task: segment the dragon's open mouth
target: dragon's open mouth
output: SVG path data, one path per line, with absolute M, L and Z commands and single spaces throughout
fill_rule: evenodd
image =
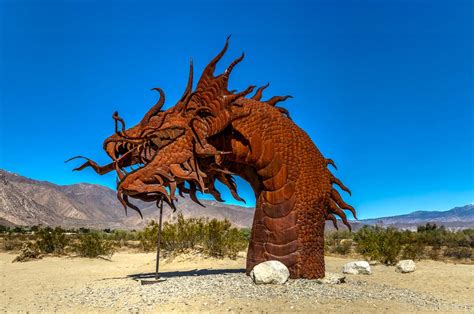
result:
M 150 131 L 140 137 L 131 137 L 122 132 L 118 133 L 104 143 L 104 148 L 113 161 L 112 163 L 121 181 L 130 172 L 136 171 L 142 168 L 152 160 L 157 152 L 177 139 L 184 134 L 185 130 L 183 128 L 174 127 L 156 131 Z
M 116 124 L 116 133 L 107 139 L 104 143 L 103 148 L 112 160 L 112 162 L 103 166 L 98 165 L 95 161 L 83 156 L 75 156 L 65 162 L 78 158 L 83 158 L 88 161 L 73 170 L 77 171 L 82 170 L 87 167 L 92 167 L 97 174 L 104 174 L 115 170 L 119 178 L 119 184 L 130 173 L 138 170 L 142 168 L 153 159 L 157 152 L 177 139 L 182 136 L 185 132 L 184 128 L 172 127 L 160 130 L 152 129 L 147 130 L 138 136 L 132 136 L 124 130 L 118 132 Z M 117 113 L 114 113 L 114 119 L 122 122 L 124 127 L 123 119 L 119 118 Z

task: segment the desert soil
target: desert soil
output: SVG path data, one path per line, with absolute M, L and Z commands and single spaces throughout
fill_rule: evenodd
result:
M 244 274 L 245 258 L 243 254 L 235 260 L 225 259 L 211 259 L 196 255 L 184 255 L 163 260 L 161 267 L 163 282 L 153 285 L 143 285 L 136 279 L 154 271 L 154 254 L 136 253 L 117 253 L 110 260 L 62 257 L 46 257 L 40 260 L 21 263 L 11 263 L 15 255 L 0 252 L 0 312 L 153 312 L 162 311 L 193 312 L 197 311 L 216 312 L 400 312 L 430 312 L 434 311 L 451 312 L 474 312 L 474 266 L 430 261 L 418 261 L 415 273 L 403 274 L 395 272 L 395 268 L 381 265 L 373 266 L 373 275 L 347 275 L 346 283 L 338 285 L 319 284 L 310 280 L 290 280 L 284 285 L 256 285 Z M 340 273 L 341 265 L 355 259 L 326 257 L 327 271 Z

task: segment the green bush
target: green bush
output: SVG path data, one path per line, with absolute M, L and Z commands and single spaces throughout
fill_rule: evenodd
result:
M 234 258 L 240 250 L 245 249 L 248 243 L 245 233 L 238 229 L 231 226 L 231 224 L 228 220 L 220 221 L 215 219 L 211 220 L 200 218 L 190 218 L 186 219 L 180 212 L 175 223 L 164 222 L 161 235 L 161 248 L 166 251 L 176 253 L 181 252 L 187 249 L 200 249 L 210 256 L 222 257 L 227 256 Z M 156 247 L 158 228 L 158 224 L 152 220 L 148 224 L 138 235 L 143 250 L 148 251 L 154 251 Z
M 138 237 L 139 240 L 143 250 L 147 252 L 155 250 L 156 248 L 158 229 L 158 224 L 153 220 L 151 220 L 143 230 L 139 232 Z M 162 234 L 161 234 L 163 237 L 163 231 L 165 230 L 162 230 Z
M 357 241 L 357 251 L 370 260 L 376 260 L 388 265 L 392 265 L 398 261 L 398 257 L 402 249 L 402 233 L 394 228 L 388 228 L 386 229 L 378 227 L 371 227 L 365 226 L 357 232 L 354 236 L 355 241 Z
M 115 248 L 113 242 L 105 239 L 103 235 L 96 231 L 90 231 L 79 236 L 77 240 L 73 245 L 74 250 L 79 256 L 84 257 L 93 258 L 102 256 L 111 257 L 115 252 Z
M 131 241 L 138 240 L 138 237 L 137 232 L 124 230 L 120 230 L 116 229 L 118 230 L 113 230 L 109 236 L 109 238 L 115 241 L 120 242 Z
M 332 247 L 332 252 L 335 253 L 342 255 L 346 255 L 350 253 L 351 249 L 352 243 L 350 240 L 341 240 L 340 243 L 336 244 L 336 246 Z
M 451 248 L 447 248 L 444 252 L 444 256 L 459 259 L 470 259 L 472 256 L 472 249 L 467 247 L 453 247 Z
M 4 242 L 3 244 L 6 251 L 18 250 L 19 249 L 22 247 L 22 243 L 19 239 L 15 237 L 11 234 L 9 234 L 4 238 Z
M 351 252 L 352 243 L 352 239 L 354 234 L 346 230 L 340 230 L 342 231 L 336 230 L 338 231 L 334 231 L 328 232 L 325 236 L 325 251 L 342 255 L 346 255 Z
M 387 228 L 384 233 L 382 231 L 379 244 L 380 256 L 380 261 L 385 264 L 389 265 L 393 265 L 398 261 L 398 257 L 402 249 L 401 236 L 400 232 L 394 228 Z
M 226 219 L 223 221 L 218 221 L 217 219 L 213 219 L 206 225 L 206 232 L 204 242 L 204 247 L 209 256 L 220 257 L 228 256 L 232 258 L 235 258 L 238 252 L 246 247 L 248 243 L 244 235 L 237 229 L 232 227 L 230 222 Z
M 430 259 L 435 261 L 440 259 L 440 257 L 441 249 L 439 248 L 431 247 L 428 252 L 427 254 Z
M 357 243 L 357 252 L 361 254 L 365 257 L 371 260 L 379 260 L 380 258 L 379 241 L 378 237 L 380 232 L 380 227 L 373 227 L 365 226 L 354 234 L 354 239 Z
M 246 240 L 249 242 L 251 237 L 251 229 L 249 228 L 241 228 L 240 231 Z
M 45 228 L 41 228 L 36 232 L 37 240 L 37 244 L 39 248 L 42 253 L 51 254 L 65 254 L 65 249 L 68 244 L 68 240 L 65 234 L 65 230 L 59 227 L 53 228 L 47 227 Z
M 425 244 L 420 241 L 415 241 L 408 243 L 404 246 L 402 255 L 404 259 L 408 259 L 417 260 L 421 259 L 424 255 L 425 248 Z

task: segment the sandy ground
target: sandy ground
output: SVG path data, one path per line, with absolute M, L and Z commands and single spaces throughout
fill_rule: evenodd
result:
M 311 281 L 295 281 L 284 287 L 276 287 L 271 285 L 254 287 L 249 278 L 241 273 L 246 260 L 242 255 L 236 260 L 225 259 L 221 260 L 186 255 L 164 260 L 161 267 L 164 276 L 168 278 L 166 283 L 143 287 L 133 276 L 154 271 L 154 254 L 136 253 L 116 253 L 111 260 L 62 257 L 47 257 L 41 260 L 22 263 L 11 263 L 15 255 L 0 252 L 0 312 L 7 312 L 168 312 L 172 311 L 183 312 L 203 311 L 209 312 L 391 312 L 474 311 L 474 266 L 450 264 L 432 261 L 417 262 L 417 269 L 414 273 L 402 274 L 395 272 L 394 268 L 381 265 L 373 266 L 373 275 L 347 275 L 347 283 L 335 286 L 319 285 Z M 340 272 L 341 266 L 352 259 L 326 257 L 326 269 L 331 272 Z M 314 287 L 314 292 L 296 290 Z M 250 287 L 254 292 L 246 294 Z M 259 297 L 251 293 L 258 293 Z

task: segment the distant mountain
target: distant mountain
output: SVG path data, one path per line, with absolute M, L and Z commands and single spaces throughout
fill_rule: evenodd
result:
M 142 228 L 149 219 L 158 219 L 158 212 L 156 206 L 152 203 L 133 201 L 141 208 L 145 219 L 143 220 L 133 210 L 129 209 L 128 216 L 125 216 L 123 207 L 117 200 L 115 191 L 103 186 L 85 183 L 61 186 L 44 181 L 34 180 L 0 169 L 0 225 L 12 226 L 17 225 L 35 225 L 40 224 L 52 226 L 102 228 L 118 228 L 135 229 Z M 393 226 L 398 228 L 415 229 L 419 225 L 429 222 L 455 229 L 474 228 L 474 205 L 467 205 L 462 207 L 457 207 L 447 211 L 418 211 L 410 214 L 355 221 L 351 222 L 354 231 L 365 225 Z M 201 200 L 205 207 L 200 206 L 187 198 L 179 198 L 177 205 L 178 210 L 182 212 L 185 217 L 204 217 L 222 219 L 227 218 L 237 227 L 250 227 L 253 219 L 254 208 L 223 204 L 216 201 Z M 173 213 L 169 207 L 165 205 L 163 219 L 167 221 L 174 219 L 178 213 Z M 332 223 L 328 222 L 326 226 L 329 231 L 333 228 Z M 345 228 L 340 221 L 339 228 Z
M 419 225 L 423 225 L 427 223 L 435 223 L 439 225 L 443 225 L 447 227 L 456 229 L 459 228 L 470 228 L 474 227 L 474 205 L 471 204 L 460 207 L 456 207 L 446 211 L 416 211 L 409 214 L 393 216 L 362 220 L 360 222 L 364 224 L 387 226 L 393 226 L 398 228 L 413 229 Z
M 0 169 L 0 225 L 35 225 L 40 224 L 52 226 L 101 228 L 142 228 L 149 219 L 158 219 L 158 212 L 154 203 L 135 201 L 136 205 L 141 208 L 145 219 L 141 219 L 135 211 L 128 209 L 128 216 L 125 216 L 123 207 L 116 198 L 116 192 L 104 186 L 82 183 L 62 186 L 43 181 L 34 180 Z M 179 198 L 177 205 L 178 210 L 182 212 L 185 217 L 205 217 L 221 219 L 227 218 L 237 227 L 247 227 L 251 225 L 254 209 L 246 207 L 223 204 L 216 201 L 201 200 L 205 207 L 200 206 L 187 198 Z M 163 220 L 167 221 L 176 217 L 177 213 L 173 213 L 169 207 L 165 204 Z

